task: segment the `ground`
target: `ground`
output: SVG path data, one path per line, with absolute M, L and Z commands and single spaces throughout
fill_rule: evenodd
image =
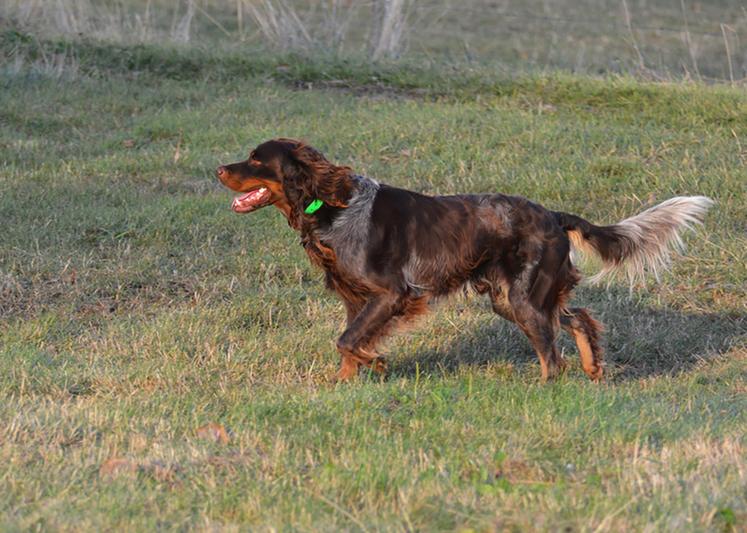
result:
M 0 98 L 0 426 L 0 530 L 204 529 L 299 530 L 462 530 L 687 531 L 740 529 L 747 522 L 747 166 L 747 97 L 742 89 L 689 83 L 647 83 L 623 77 L 592 78 L 556 74 L 507 77 L 470 68 L 462 72 L 308 61 L 291 56 L 257 60 L 149 47 L 84 44 L 66 49 L 76 68 L 42 69 L 23 64 L 2 70 Z M 428 193 L 497 191 L 525 196 L 600 223 L 612 223 L 676 194 L 705 194 L 717 201 L 704 226 L 687 237 L 688 250 L 660 280 L 630 289 L 625 283 L 580 288 L 575 297 L 606 324 L 607 379 L 599 385 L 586 380 L 570 340 L 561 340 L 571 368 L 561 380 L 540 384 L 539 365 L 522 334 L 490 312 L 487 301 L 457 298 L 442 303 L 414 329 L 395 337 L 386 347 L 392 373 L 385 382 L 366 374 L 352 384 L 329 385 L 338 362 L 333 343 L 342 328 L 344 311 L 310 264 L 281 214 L 270 208 L 242 217 L 230 211 L 231 196 L 212 175 L 216 165 L 242 159 L 255 144 L 278 135 L 304 138 L 334 160 L 384 182 Z M 5 33 L 4 50 L 32 47 L 22 33 Z

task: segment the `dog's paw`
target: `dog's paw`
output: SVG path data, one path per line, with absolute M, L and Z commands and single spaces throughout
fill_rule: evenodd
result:
M 375 372 L 379 374 L 385 375 L 388 370 L 388 365 L 386 359 L 380 356 L 372 360 L 371 365 L 371 369 Z
M 332 384 L 336 384 L 350 381 L 357 376 L 358 372 L 358 365 L 343 364 L 334 376 L 330 380 Z

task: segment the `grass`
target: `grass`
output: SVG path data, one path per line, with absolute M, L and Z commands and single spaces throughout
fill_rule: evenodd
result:
M 445 0 L 347 2 L 340 0 L 182 0 L 112 0 L 93 2 L 89 0 L 7 0 L 0 7 L 0 26 L 18 26 L 39 35 L 78 38 L 81 34 L 120 43 L 179 43 L 185 40 L 192 46 L 222 49 L 245 50 L 245 45 L 269 47 L 274 50 L 310 49 L 347 56 L 351 54 L 374 55 L 379 16 L 385 4 L 403 6 L 403 16 L 391 20 L 404 22 L 403 38 L 388 41 L 397 57 L 417 62 L 446 60 L 474 64 L 491 62 L 508 72 L 543 69 L 562 69 L 584 74 L 631 73 L 662 79 L 729 80 L 737 82 L 747 79 L 747 50 L 744 37 L 747 26 L 747 13 L 741 0 L 678 1 L 666 0 L 627 1 L 619 0 L 471 0 L 462 3 Z
M 595 79 L 558 74 L 509 78 L 487 68 L 367 64 L 287 55 L 258 60 L 206 51 L 87 43 L 34 42 L 22 33 L 5 32 L 1 46 L 7 62 L 0 76 L 0 314 L 0 530 L 202 529 L 303 530 L 739 530 L 747 521 L 747 343 L 747 166 L 747 99 L 743 91 L 721 86 L 644 83 L 627 78 Z M 627 287 L 583 288 L 576 295 L 607 325 L 608 381 L 598 386 L 585 380 L 569 339 L 561 341 L 572 368 L 558 383 L 540 385 L 538 365 L 521 333 L 491 314 L 485 301 L 454 299 L 388 344 L 392 376 L 383 383 L 368 375 L 348 386 L 327 385 L 338 364 L 333 347 L 345 314 L 308 262 L 280 214 L 269 209 L 241 218 L 228 209 L 231 197 L 211 175 L 218 163 L 238 160 L 257 142 L 279 135 L 305 138 L 333 158 L 382 181 L 432 193 L 499 191 L 519 194 L 599 222 L 613 222 L 675 194 L 707 194 L 718 202 L 703 228 L 688 238 L 689 252 L 668 275 L 629 294 Z M 76 69 L 49 70 L 42 58 L 65 53 Z M 211 422 L 227 429 L 226 439 L 200 429 Z

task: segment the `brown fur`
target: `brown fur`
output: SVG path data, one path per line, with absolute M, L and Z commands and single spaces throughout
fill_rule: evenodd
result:
M 490 296 L 494 312 L 515 323 L 525 333 L 539 357 L 543 379 L 551 379 L 566 367 L 555 342 L 560 328 L 570 333 L 578 346 L 584 371 L 593 381 L 602 378 L 601 325 L 583 308 L 569 307 L 568 302 L 580 276 L 569 256 L 571 245 L 599 253 L 604 261 L 617 265 L 628 260 L 657 265 L 665 242 L 676 241 L 679 224 L 696 221 L 707 203 L 702 197 L 674 199 L 614 226 L 598 227 L 574 215 L 550 211 L 524 198 L 498 194 L 443 196 L 429 196 L 376 183 L 355 175 L 349 167 L 334 165 L 310 145 L 290 139 L 277 139 L 258 146 L 246 161 L 219 167 L 217 176 L 230 189 L 247 193 L 247 204 L 235 209 L 246 212 L 275 204 L 301 237 L 301 242 L 312 263 L 325 271 L 326 285 L 342 299 L 347 312 L 347 327 L 336 343 L 342 361 L 336 379 L 351 379 L 362 365 L 382 372 L 386 366 L 375 350 L 380 340 L 399 326 L 426 312 L 431 301 L 467 286 Z M 666 232 L 648 239 L 647 232 L 654 232 L 655 221 L 666 221 Z M 303 212 L 317 198 L 324 203 L 313 215 Z

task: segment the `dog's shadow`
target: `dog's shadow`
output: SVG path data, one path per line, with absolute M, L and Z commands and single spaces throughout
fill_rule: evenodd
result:
M 603 343 L 605 350 L 606 379 L 618 381 L 685 371 L 701 361 L 710 359 L 726 353 L 735 347 L 747 344 L 747 313 L 701 313 L 654 307 L 645 304 L 624 290 L 585 288 L 577 292 L 573 305 L 587 306 L 595 317 L 604 324 Z M 501 362 L 516 366 L 536 365 L 537 359 L 526 338 L 516 326 L 494 315 L 485 309 L 483 315 L 471 325 L 463 328 L 445 345 L 429 346 L 433 342 L 420 342 L 420 348 L 412 349 L 412 343 L 405 341 L 391 351 L 389 361 L 392 376 L 409 376 L 419 373 L 453 374 L 465 366 L 483 366 Z M 578 359 L 577 350 L 569 336 L 563 332 L 558 338 L 559 346 L 568 360 Z

